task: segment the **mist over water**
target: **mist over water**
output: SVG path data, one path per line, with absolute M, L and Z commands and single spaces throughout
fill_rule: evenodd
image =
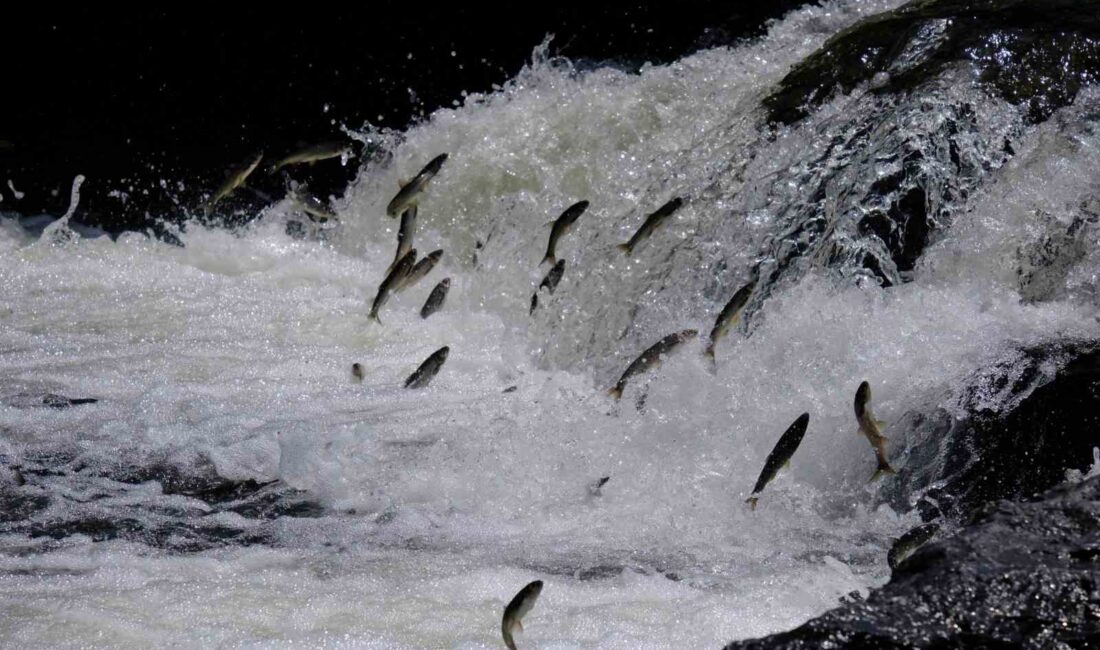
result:
M 499 647 L 500 613 L 519 587 L 536 578 L 547 583 L 517 642 L 524 648 L 708 647 L 793 627 L 835 605 L 839 596 L 885 583 L 889 541 L 919 520 L 882 504 L 890 479 L 868 485 L 876 461 L 851 412 L 855 387 L 869 380 L 877 417 L 895 424 L 908 410 L 940 408 L 960 416 L 959 393 L 979 372 L 1030 344 L 1097 336 L 1100 92 L 1091 88 L 1041 126 L 1028 127 L 1022 111 L 984 92 L 965 66 L 952 71 L 942 88 L 898 99 L 858 90 L 836 97 L 793 127 L 769 128 L 759 102 L 791 66 L 851 23 L 900 3 L 850 1 L 803 9 L 772 25 L 765 39 L 707 51 L 635 74 L 548 57 L 546 43 L 507 87 L 437 113 L 404 133 L 365 131 L 358 136 L 382 145 L 336 207 L 341 226 L 305 241 L 287 236 L 290 202 L 276 204 L 237 232 L 188 224 L 177 248 L 134 233 L 111 239 L 32 237 L 6 219 L 0 226 L 0 364 L 0 473 L 20 464 L 29 480 L 19 490 L 0 542 L 0 645 L 15 647 Z M 916 150 L 932 183 L 921 190 L 939 228 L 914 266 L 892 256 L 857 224 L 883 198 L 868 189 L 900 169 Z M 398 221 L 384 216 L 397 185 L 442 151 L 450 157 L 420 203 L 415 248 L 446 251 L 432 274 L 385 305 L 381 325 L 367 320 L 368 306 L 393 257 Z M 530 297 L 550 265 L 540 265 L 552 219 L 582 198 L 592 205 L 557 246 L 567 269 L 558 288 L 529 316 Z M 664 335 L 690 326 L 702 334 L 613 401 L 606 393 L 632 358 Z M 802 412 L 810 412 L 809 431 L 791 463 L 765 490 L 754 513 L 743 503 L 779 434 Z M 267 482 L 272 501 L 212 502 L 168 488 L 168 476 Z M 763 279 L 742 325 L 719 344 L 716 369 L 701 354 L 714 317 L 757 267 Z M 686 204 L 629 257 L 617 249 L 652 211 L 676 195 Z M 451 354 L 429 389 L 406 391 L 401 382 L 443 344 Z M 902 468 L 923 431 L 888 430 L 891 461 Z M 65 409 L 28 407 L 28 397 L 48 393 L 101 400 Z M 418 313 L 432 286 L 451 277 L 445 308 L 425 321 Z M 940 138 L 945 120 L 959 124 L 949 144 Z M 1004 395 L 982 395 L 994 411 L 1007 406 Z M 587 486 L 604 475 L 611 478 L 598 497 Z M 350 378 L 353 361 L 366 369 L 362 384 Z

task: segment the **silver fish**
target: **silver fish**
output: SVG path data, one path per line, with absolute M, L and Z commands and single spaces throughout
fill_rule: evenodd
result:
M 416 220 L 418 209 L 416 205 L 412 205 L 402 213 L 399 229 L 397 235 L 398 245 L 394 260 L 391 264 L 387 272 L 403 257 L 412 246 Z
M 242 186 L 248 177 L 256 168 L 260 163 L 264 154 L 260 152 L 240 165 L 230 170 L 226 180 L 219 188 L 206 205 L 206 211 L 209 212 L 215 205 L 218 202 L 229 195 L 239 187 Z
M 406 254 L 387 275 L 380 286 L 372 305 L 369 317 L 373 320 L 380 322 L 378 315 L 380 309 L 396 290 L 399 284 L 412 269 L 417 255 L 416 249 L 411 249 Z
M 628 254 L 630 254 L 638 243 L 649 237 L 664 220 L 678 210 L 683 205 L 683 201 L 680 197 L 675 197 L 663 205 L 647 217 L 642 225 L 626 243 L 616 246 L 621 250 Z
M 334 141 L 315 144 L 304 147 L 279 160 L 268 168 L 268 174 L 274 173 L 283 167 L 296 164 L 307 163 L 311 164 L 318 161 L 351 155 L 352 145 L 346 142 Z
M 864 381 L 858 387 L 854 402 L 854 408 L 858 424 L 857 433 L 866 437 L 875 451 L 878 466 L 870 481 L 872 482 L 885 474 L 897 474 L 888 462 L 886 448 L 887 438 L 881 433 L 881 429 L 886 426 L 886 422 L 876 420 L 870 408 L 871 390 L 868 382 Z
M 505 608 L 502 619 L 502 634 L 505 645 L 511 650 L 516 650 L 513 634 L 515 630 L 523 631 L 522 619 L 534 606 L 541 592 L 543 585 L 543 581 L 537 580 L 530 583 L 520 590 Z
M 567 233 L 579 217 L 585 212 L 589 205 L 588 200 L 582 200 L 570 206 L 554 221 L 550 235 L 546 254 L 541 263 L 549 262 L 553 265 L 557 260 L 555 250 L 559 239 Z
M 443 254 L 443 249 L 438 249 L 430 253 L 420 260 L 415 265 L 398 284 L 397 290 L 401 291 L 414 285 L 431 272 L 431 271 L 441 258 Z
M 300 188 L 291 191 L 291 200 L 295 207 L 305 213 L 310 219 L 316 223 L 324 223 L 337 220 L 337 216 L 322 200 Z
M 416 203 L 420 194 L 425 190 L 429 183 L 440 170 L 443 164 L 448 159 L 448 154 L 442 153 L 433 159 L 409 182 L 402 185 L 399 191 L 387 206 L 387 215 L 394 218 L 409 206 Z
M 450 278 L 445 278 L 433 288 L 421 310 L 420 314 L 424 320 L 442 308 L 450 286 Z
M 895 540 L 888 553 L 887 559 L 890 569 L 894 569 L 911 553 L 934 537 L 940 528 L 939 524 L 933 522 L 916 526 Z
M 711 361 L 715 361 L 715 348 L 717 344 L 740 319 L 742 312 L 752 296 L 757 280 L 753 279 L 738 290 L 724 307 L 717 318 L 714 326 L 711 331 L 708 343 L 704 353 Z
M 608 391 L 616 400 L 620 399 L 629 379 L 633 376 L 659 366 L 663 356 L 669 353 L 683 343 L 694 339 L 697 335 L 697 330 L 689 329 L 666 336 L 646 350 L 629 365 L 615 386 Z
M 444 346 L 431 355 L 407 378 L 404 384 L 404 388 L 416 389 L 427 387 L 432 380 L 437 374 L 446 360 L 449 353 L 449 347 Z
M 800 444 L 808 426 L 809 414 L 804 412 L 788 427 L 766 459 L 765 464 L 750 496 L 746 501 L 755 511 L 758 500 L 757 496 L 764 488 L 777 474 L 780 469 L 789 465 L 790 460 Z

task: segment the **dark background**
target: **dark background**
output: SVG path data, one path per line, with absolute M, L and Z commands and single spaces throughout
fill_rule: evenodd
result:
M 69 189 L 76 174 L 86 175 L 77 220 L 115 230 L 146 226 L 150 217 L 176 219 L 224 180 L 225 170 L 261 150 L 271 159 L 294 147 L 340 136 L 339 124 L 358 129 L 368 120 L 377 126 L 399 129 L 470 92 L 483 92 L 515 75 L 547 33 L 555 35 L 550 52 L 587 64 L 612 64 L 631 70 L 646 62 L 667 62 L 702 47 L 724 45 L 763 34 L 766 21 L 805 3 L 781 0 L 773 2 L 673 2 L 572 5 L 534 3 L 508 10 L 457 3 L 435 7 L 409 2 L 360 3 L 335 9 L 305 5 L 176 9 L 19 9 L 6 17 L 0 43 L 4 65 L 0 106 L 0 190 L 2 211 L 62 214 L 69 203 Z M 357 169 L 330 160 L 314 167 L 315 191 L 339 193 Z M 126 204 L 106 195 L 111 190 L 129 191 Z M 17 201 L 7 186 L 8 179 L 26 196 Z

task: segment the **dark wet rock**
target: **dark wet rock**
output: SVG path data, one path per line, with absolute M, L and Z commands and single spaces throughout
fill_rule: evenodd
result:
M 1025 301 L 1035 303 L 1067 298 L 1068 293 L 1066 285 L 1070 273 L 1087 255 L 1090 241 L 1095 240 L 1097 227 L 1100 222 L 1100 198 L 1095 198 L 1079 207 L 1072 221 L 1066 226 L 1050 215 L 1040 212 L 1035 215 L 1034 227 L 1043 229 L 1043 233 L 1038 239 L 1020 247 L 1017 253 L 1017 272 L 1020 294 Z
M 982 82 L 1010 103 L 1026 105 L 1029 118 L 1035 122 L 1045 119 L 1055 110 L 1072 102 L 1081 87 L 1100 79 L 1100 2 L 1095 0 L 915 0 L 895 10 L 867 18 L 829 39 L 822 48 L 795 66 L 765 100 L 770 121 L 789 124 L 804 118 L 808 109 L 820 104 L 837 92 L 847 92 L 866 83 L 877 93 L 911 92 L 941 74 L 948 66 L 959 63 L 975 66 Z
M 908 431 L 909 445 L 895 460 L 901 460 L 897 477 L 884 486 L 892 507 L 907 511 L 917 495 L 922 496 L 917 504 L 926 520 L 942 515 L 956 521 L 964 521 L 983 504 L 1000 499 L 1030 499 L 1066 479 L 1067 470 L 1087 471 L 1093 462 L 1093 450 L 1100 442 L 1100 343 L 1064 342 L 1017 351 L 975 376 L 961 400 L 960 411 L 967 415 L 959 419 L 942 410 L 907 413 L 893 429 Z
M 999 502 L 982 510 L 973 523 L 948 539 L 927 544 L 901 563 L 888 585 L 872 593 L 864 602 L 849 602 L 789 632 L 729 644 L 725 650 L 829 648 L 1075 648 L 1100 647 L 1100 566 L 1094 554 L 1100 529 L 1100 476 L 1084 483 L 1056 489 L 1034 503 Z

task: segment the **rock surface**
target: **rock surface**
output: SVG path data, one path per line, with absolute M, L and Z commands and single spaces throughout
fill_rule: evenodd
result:
M 985 508 L 973 523 L 950 538 L 924 546 L 899 565 L 890 583 L 864 601 L 845 604 L 791 631 L 759 639 L 730 643 L 725 650 L 864 647 L 871 648 L 1073 648 L 1100 647 L 1100 476 L 1079 484 L 1055 489 L 1038 502 L 1022 503 L 1003 501 Z

